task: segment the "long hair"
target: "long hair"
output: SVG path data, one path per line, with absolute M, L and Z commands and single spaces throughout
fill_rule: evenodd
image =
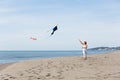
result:
M 84 41 L 84 44 L 87 44 L 87 41 Z

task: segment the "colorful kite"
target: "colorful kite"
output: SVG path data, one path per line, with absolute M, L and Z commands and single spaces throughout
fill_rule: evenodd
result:
M 34 37 L 30 37 L 30 39 L 35 40 L 36 40 L 38 39 Z

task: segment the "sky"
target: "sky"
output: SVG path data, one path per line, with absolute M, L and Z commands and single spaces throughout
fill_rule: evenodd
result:
M 84 40 L 88 42 L 88 48 L 99 47 L 103 46 L 106 47 L 113 47 L 120 46 L 120 36 L 119 38 L 120 30 L 120 1 L 118 0 L 0 0 L 0 50 L 80 50 L 81 46 L 78 40 L 79 39 L 83 41 L 85 41 Z M 52 29 L 56 24 L 58 27 L 58 29 L 53 36 L 50 36 Z M 31 40 L 30 37 L 34 37 L 38 39 L 36 40 Z

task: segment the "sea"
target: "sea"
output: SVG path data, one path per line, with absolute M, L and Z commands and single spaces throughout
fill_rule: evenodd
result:
M 82 51 L 80 50 L 67 50 L 61 51 L 57 50 L 59 51 L 0 51 L 0 64 L 9 63 L 17 62 L 26 60 L 35 59 L 42 58 L 46 58 L 61 57 L 76 56 L 82 56 Z M 97 50 L 89 50 L 87 51 L 88 55 L 97 54 L 101 54 L 110 52 L 115 51 L 110 49 L 111 50 L 101 50 L 95 49 Z

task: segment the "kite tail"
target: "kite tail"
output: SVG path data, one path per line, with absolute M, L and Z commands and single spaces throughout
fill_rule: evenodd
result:
M 54 30 L 51 34 L 52 36 L 54 34 Z

